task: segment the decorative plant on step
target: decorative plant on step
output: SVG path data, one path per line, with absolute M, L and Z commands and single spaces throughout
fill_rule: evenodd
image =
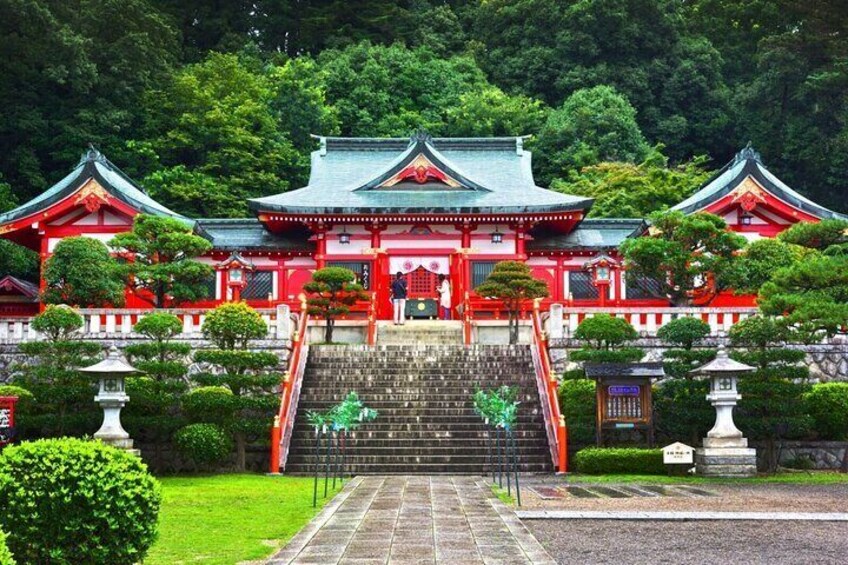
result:
M 353 271 L 340 267 L 328 267 L 315 271 L 312 276 L 312 280 L 304 285 L 304 289 L 308 294 L 308 314 L 323 318 L 326 324 L 324 342 L 332 343 L 334 325 L 337 317 L 347 314 L 356 302 L 362 300 L 367 300 L 368 296 L 361 285 L 356 282 L 356 275 Z
M 503 484 L 503 475 L 506 474 L 508 492 L 511 496 L 511 478 L 514 473 L 517 499 L 520 506 L 520 497 L 518 473 L 518 449 L 514 431 L 517 421 L 519 403 L 518 399 L 519 387 L 504 385 L 498 388 L 487 391 L 477 388 L 472 398 L 474 410 L 495 433 L 495 454 L 493 458 L 492 436 L 491 431 L 487 432 L 488 442 L 488 456 L 492 473 L 492 480 L 502 488 Z M 503 451 L 501 447 L 503 437 Z
M 317 505 L 317 493 L 318 477 L 321 465 L 320 460 L 320 445 L 321 435 L 327 435 L 324 466 L 325 472 L 324 497 L 327 497 L 330 471 L 332 467 L 334 490 L 337 477 L 343 482 L 346 465 L 346 446 L 348 433 L 356 429 L 361 425 L 377 418 L 378 412 L 365 406 L 355 391 L 350 391 L 342 402 L 334 406 L 325 413 L 311 411 L 307 412 L 307 421 L 315 429 L 316 437 L 315 468 L 315 477 L 313 499 L 313 506 Z

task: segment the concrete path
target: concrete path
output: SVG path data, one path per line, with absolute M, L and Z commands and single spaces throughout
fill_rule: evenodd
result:
M 553 560 L 511 510 L 494 496 L 485 482 L 478 477 L 422 476 L 370 476 L 356 478 L 275 556 L 268 561 L 268 565 L 299 564 L 367 564 L 448 563 L 452 565 L 479 564 L 555 564 Z

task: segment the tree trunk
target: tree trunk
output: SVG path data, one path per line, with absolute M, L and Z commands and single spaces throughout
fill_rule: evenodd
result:
M 237 455 L 236 467 L 238 471 L 246 471 L 246 440 L 243 432 L 237 432 L 235 435 Z
M 334 321 L 331 317 L 326 318 L 325 339 L 326 344 L 332 343 L 333 335 Z
M 516 313 L 511 311 L 509 315 L 509 341 L 510 345 L 514 345 L 518 343 L 518 317 Z

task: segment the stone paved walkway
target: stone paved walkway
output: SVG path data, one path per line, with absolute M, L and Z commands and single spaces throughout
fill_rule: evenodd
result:
M 488 486 L 479 477 L 421 476 L 370 476 L 356 478 L 277 554 L 269 561 L 267 565 L 300 564 L 373 564 L 442 563 L 454 565 L 477 564 L 493 565 L 522 564 L 555 564 L 550 556 L 509 508 L 493 496 Z

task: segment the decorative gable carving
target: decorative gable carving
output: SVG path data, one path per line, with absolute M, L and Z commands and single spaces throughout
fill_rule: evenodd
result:
M 89 179 L 80 189 L 75 196 L 75 204 L 82 204 L 90 212 L 95 212 L 99 210 L 101 206 L 109 203 L 109 194 L 95 179 Z
M 459 189 L 464 188 L 463 185 L 435 165 L 423 154 L 419 153 L 411 162 L 397 173 L 380 185 L 377 189 L 390 189 L 394 187 L 399 188 L 398 184 L 406 187 L 410 182 L 419 185 L 429 185 L 428 188 L 432 188 L 432 184 L 441 185 L 447 189 Z
M 744 211 L 749 212 L 753 210 L 757 205 L 766 203 L 766 191 L 760 184 L 749 175 L 732 191 L 733 197 L 732 202 L 739 204 Z

